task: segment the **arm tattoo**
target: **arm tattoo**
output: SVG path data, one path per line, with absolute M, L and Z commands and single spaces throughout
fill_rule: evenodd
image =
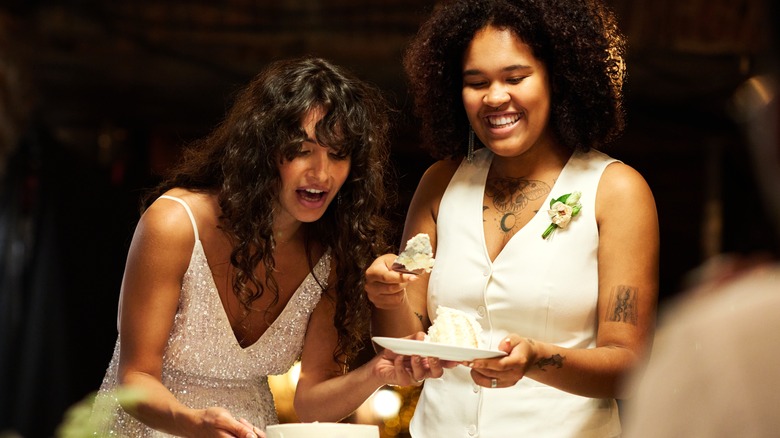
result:
M 422 324 L 424 325 L 423 319 L 423 315 L 417 312 L 414 312 L 415 316 L 418 318 L 421 323 Z
M 533 364 L 543 371 L 546 371 L 545 367 L 552 365 L 559 369 L 563 367 L 563 363 L 566 357 L 559 354 L 555 354 L 546 358 L 542 358 L 537 361 Z
M 493 199 L 493 205 L 500 214 L 499 225 L 500 230 L 505 233 L 509 233 L 514 229 L 518 214 L 527 206 L 528 202 L 534 200 L 545 197 L 550 191 L 550 186 L 545 182 L 538 180 L 530 180 L 523 178 L 492 178 L 487 181 L 485 188 L 485 195 Z M 487 209 L 487 206 L 483 206 L 483 211 Z
M 606 320 L 614 322 L 625 322 L 633 325 L 637 325 L 637 300 L 638 288 L 622 285 L 614 288 L 609 300 L 609 304 L 607 310 Z

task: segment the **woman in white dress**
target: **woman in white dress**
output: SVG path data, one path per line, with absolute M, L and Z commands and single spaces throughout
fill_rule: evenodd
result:
M 187 150 L 183 162 L 148 196 L 130 248 L 122 284 L 116 348 L 93 410 L 93 420 L 107 419 L 95 436 L 151 437 L 156 436 L 262 437 L 266 426 L 278 422 L 267 375 L 285 373 L 299 357 L 303 364 L 294 401 L 301 421 L 337 421 L 353 412 L 373 391 L 387 383 L 410 384 L 411 378 L 387 358 L 379 355 L 360 368 L 345 374 L 347 362 L 354 358 L 367 334 L 370 314 L 363 290 L 365 268 L 385 250 L 383 230 L 387 228 L 381 214 L 385 204 L 384 169 L 388 155 L 386 105 L 380 93 L 329 62 L 313 57 L 273 63 L 242 90 L 224 120 L 213 132 Z M 142 396 L 139 402 L 121 404 L 116 391 L 118 387 L 137 389 Z
M 436 254 L 432 273 L 415 276 L 391 271 L 394 254 L 379 257 L 367 271 L 367 294 L 375 306 L 373 334 L 400 337 L 426 330 L 440 304 L 469 313 L 482 324 L 481 346 L 509 353 L 506 357 L 455 363 L 413 356 L 408 372 L 418 381 L 427 378 L 411 424 L 412 436 L 482 437 L 526 436 L 565 437 L 613 437 L 621 434 L 617 403 L 624 377 L 644 359 L 652 339 L 656 308 L 659 238 L 655 202 L 646 181 L 634 169 L 598 151 L 622 131 L 621 88 L 624 74 L 623 43 L 611 14 L 598 2 L 577 0 L 465 0 L 445 3 L 425 22 L 404 57 L 427 149 L 438 159 L 421 178 L 406 218 L 404 240 L 419 233 L 428 233 Z

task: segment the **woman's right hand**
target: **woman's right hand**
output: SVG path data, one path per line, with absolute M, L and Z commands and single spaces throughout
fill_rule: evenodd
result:
M 365 290 L 370 301 L 379 309 L 394 309 L 402 305 L 406 300 L 406 288 L 409 283 L 416 280 L 417 276 L 413 274 L 406 274 L 394 271 L 390 269 L 396 257 L 396 254 L 386 254 L 377 258 L 366 271 L 366 279 Z
M 245 419 L 237 419 L 226 409 L 219 407 L 210 407 L 203 410 L 197 411 L 200 416 L 199 426 L 194 436 L 203 436 L 225 438 L 266 438 L 265 433 Z

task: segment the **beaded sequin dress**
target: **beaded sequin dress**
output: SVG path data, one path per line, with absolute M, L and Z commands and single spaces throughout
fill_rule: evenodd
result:
M 223 307 L 202 246 L 191 210 L 185 202 L 177 198 L 161 196 L 181 203 L 189 214 L 195 234 L 195 243 L 189 265 L 183 279 L 179 304 L 163 359 L 162 382 L 180 402 L 193 408 L 224 407 L 236 418 L 245 418 L 254 425 L 264 430 L 267 425 L 278 423 L 273 397 L 266 376 L 286 373 L 300 356 L 309 317 L 319 300 L 330 270 L 330 251 L 326 252 L 298 288 L 280 315 L 257 341 L 247 348 L 242 348 L 236 339 Z M 118 404 L 112 392 L 117 386 L 117 372 L 121 342 L 121 332 L 117 340 L 113 356 L 95 402 L 93 413 L 109 414 L 111 421 L 95 436 L 146 437 L 165 437 L 170 436 L 147 427 L 125 412 Z

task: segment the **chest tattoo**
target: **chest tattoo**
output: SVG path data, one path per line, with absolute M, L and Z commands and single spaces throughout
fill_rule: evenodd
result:
M 502 232 L 509 233 L 513 231 L 517 223 L 517 216 L 528 206 L 529 202 L 546 197 L 550 192 L 550 186 L 545 182 L 538 180 L 531 180 L 523 178 L 491 178 L 486 181 L 485 195 L 492 199 L 492 203 L 498 214 L 498 226 Z M 483 212 L 487 211 L 491 206 L 483 206 Z

